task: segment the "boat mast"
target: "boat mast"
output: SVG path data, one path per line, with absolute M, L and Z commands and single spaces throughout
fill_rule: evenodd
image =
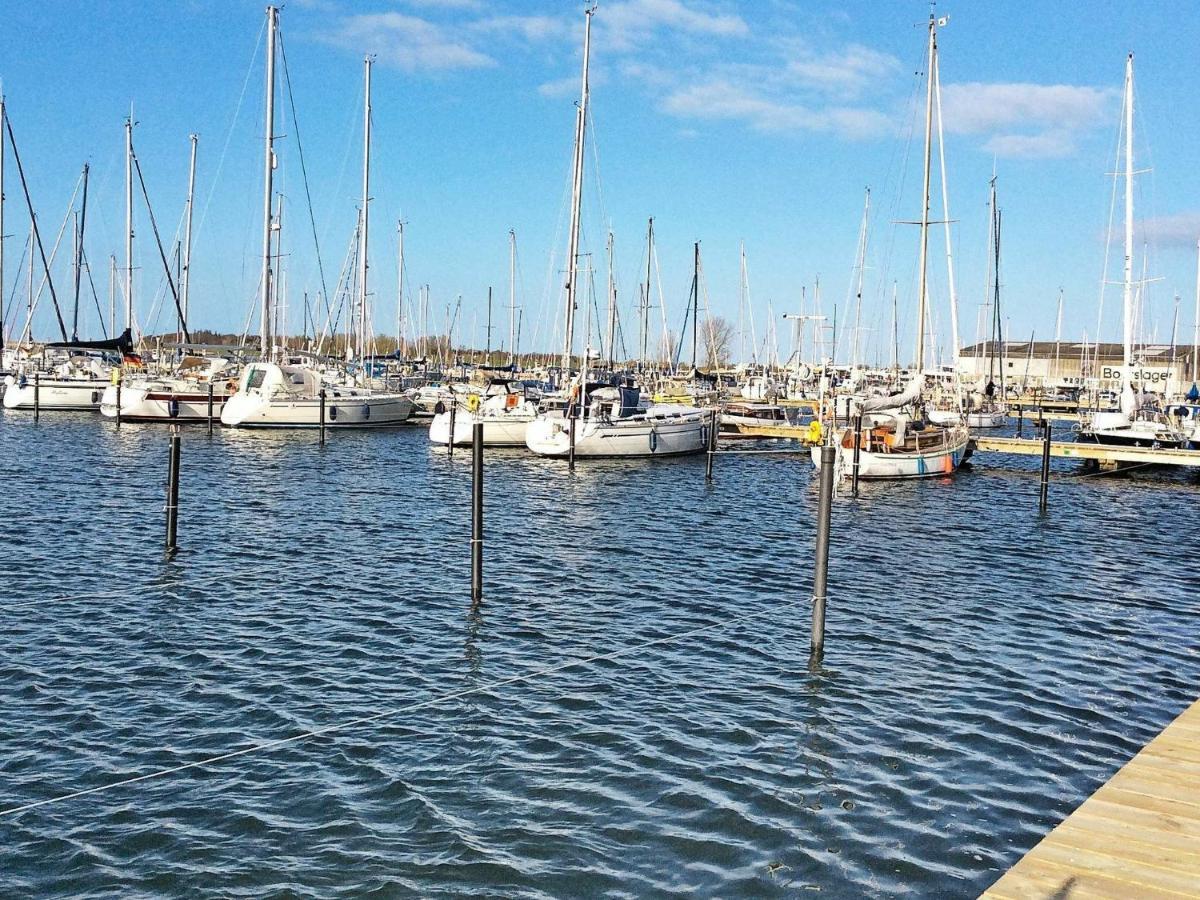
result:
M 994 332 L 997 342 L 1003 349 L 1002 330 L 1002 322 L 1000 306 L 1000 259 L 1002 212 L 995 206 L 994 189 L 994 178 L 993 181 L 994 248 Z M 999 366 L 1001 399 L 1006 398 L 1003 359 L 1003 350 L 1002 349 Z M 1030 352 L 1032 355 L 1032 335 Z
M 694 266 L 692 300 L 693 304 L 693 316 L 692 365 L 693 371 L 697 370 L 698 359 L 697 355 L 698 349 L 698 316 L 699 292 L 700 246 L 698 240 L 694 245 Z
M 574 147 L 572 203 L 567 264 L 565 333 L 563 354 L 561 364 L 564 375 L 569 374 L 573 341 L 574 317 L 577 293 L 577 262 L 579 239 L 584 160 L 584 148 L 589 87 L 588 81 L 591 19 L 596 7 L 589 7 L 585 12 L 585 24 L 581 84 L 581 97 L 578 105 Z
M 126 279 L 125 291 L 126 307 L 125 325 L 127 329 L 133 329 L 133 290 L 134 286 L 133 247 L 134 236 L 133 223 L 133 150 L 132 145 L 133 109 L 131 103 L 130 114 L 125 123 L 126 145 L 126 227 L 125 231 Z
M 515 286 L 516 244 L 515 229 L 510 229 L 509 233 L 510 255 L 510 276 L 509 280 L 510 294 L 509 310 L 510 314 L 509 333 L 509 364 L 515 366 L 516 358 L 516 319 Z
M 921 216 L 916 356 L 916 366 L 918 378 L 923 378 L 925 350 L 925 329 L 927 305 L 927 259 L 929 224 L 933 96 L 935 78 L 934 69 L 936 62 L 936 33 L 937 21 L 931 13 L 928 29 L 927 99 L 925 121 L 925 138 L 923 168 L 923 195 Z
M 615 368 L 615 350 L 614 346 L 616 325 L 616 287 L 614 275 L 614 236 L 611 229 L 608 234 L 607 247 L 607 283 L 608 305 L 608 332 L 607 336 L 608 356 L 608 368 L 610 372 Z
M 263 211 L 263 240 L 261 281 L 262 301 L 260 328 L 261 359 L 269 361 L 273 355 L 271 327 L 272 254 L 272 218 L 273 172 L 275 165 L 275 157 L 273 149 L 275 118 L 275 69 L 276 39 L 279 9 L 269 5 L 266 9 L 268 29 L 266 57 L 264 176 Z
M 369 211 L 369 190 L 371 131 L 371 74 L 373 57 L 367 54 L 364 58 L 364 105 L 363 136 L 362 187 L 359 239 L 360 243 L 359 256 L 359 328 L 358 355 L 361 361 L 367 354 L 367 299 Z
M 1200 377 L 1200 240 L 1197 240 L 1197 272 L 1194 317 L 1193 341 L 1192 376 L 1194 384 Z
M 1133 360 L 1133 297 L 1132 276 L 1133 252 L 1133 54 L 1129 53 L 1127 59 L 1124 95 L 1125 129 L 1125 199 L 1124 254 L 1123 323 L 1123 364 L 1126 369 L 1124 374 L 1125 382 L 1129 384 L 1130 370 Z
M 189 138 L 191 143 L 184 237 L 183 258 L 180 294 L 183 322 L 187 322 L 189 318 L 189 304 L 193 214 L 195 175 L 197 154 L 198 134 L 192 133 Z
M 860 349 L 861 321 L 865 263 L 869 231 L 870 189 L 866 187 L 863 216 L 860 231 L 857 267 L 858 271 L 857 276 L 855 317 L 852 347 L 851 369 L 858 367 L 860 363 Z
M 960 345 L 957 296 L 954 269 L 945 156 L 940 85 L 940 69 L 938 60 L 935 54 L 933 61 L 933 71 L 935 106 L 937 119 L 937 126 L 944 230 L 951 319 L 951 334 L 953 346 L 952 358 L 956 383 L 960 356 Z
M 651 270 L 653 255 L 653 247 L 654 233 L 653 224 L 654 220 L 652 216 L 648 218 L 647 243 L 646 276 L 644 287 L 640 328 L 641 334 L 640 347 L 641 367 L 645 369 L 647 362 L 649 315 L 651 292 Z
M 1060 347 L 1063 311 L 1064 291 L 1061 286 L 1060 288 L 1056 321 L 1055 338 L 1055 357 L 1054 376 L 1056 380 L 1060 377 Z
M 6 102 L 4 95 L 0 91 L 0 367 L 3 367 L 3 353 L 5 345 L 4 332 L 4 208 L 5 203 L 4 188 L 4 173 Z
M 398 249 L 397 272 L 397 306 L 396 329 L 396 351 L 402 357 L 407 355 L 402 351 L 403 329 L 403 296 L 404 274 L 404 223 L 402 219 L 398 221 Z

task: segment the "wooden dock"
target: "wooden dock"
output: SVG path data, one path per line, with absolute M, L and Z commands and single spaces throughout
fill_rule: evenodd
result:
M 1200 896 L 1200 699 L 1175 720 L 981 896 L 993 900 L 1116 898 L 1175 898 Z
M 1200 466 L 1200 451 L 1178 449 L 1127 447 L 1070 441 L 1052 441 L 1050 445 L 1051 456 L 1107 463 L 1147 464 L 1175 466 Z M 1041 456 L 1043 450 L 1043 440 L 1035 438 L 997 437 L 979 435 L 972 439 L 975 453 L 1000 453 Z

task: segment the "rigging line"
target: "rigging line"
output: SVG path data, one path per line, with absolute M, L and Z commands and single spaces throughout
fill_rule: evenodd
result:
M 204 768 L 220 762 L 258 752 L 266 751 L 359 726 L 422 710 L 471 695 L 493 691 L 513 684 L 522 683 L 591 663 L 618 659 L 649 648 L 670 643 L 727 626 L 745 622 L 770 615 L 774 616 L 781 610 L 812 602 L 808 599 L 799 599 L 730 619 L 722 620 L 607 653 L 575 658 L 535 671 L 513 676 L 489 683 L 455 691 L 413 704 L 317 728 L 286 737 L 259 743 L 206 758 L 92 787 L 0 810 L 0 817 L 11 817 L 30 810 L 193 769 Z
M 307 171 L 294 99 L 282 33 L 278 33 L 278 37 L 280 54 L 291 114 L 305 193 L 314 245 L 319 276 L 327 314 L 329 314 L 329 301 L 325 273 L 320 248 Z
M 248 65 L 234 113 L 228 128 L 213 180 L 210 185 L 195 232 L 196 238 L 201 233 L 216 189 L 233 134 L 247 90 L 254 65 L 258 55 L 266 28 L 265 20 L 261 27 L 255 47 Z
M 94 282 L 86 251 L 81 247 L 80 254 L 82 268 L 86 270 L 88 282 L 92 293 L 101 327 L 102 333 L 106 340 L 108 335 L 104 314 L 101 308 L 100 303 Z
M 167 285 L 169 286 L 185 339 L 191 344 L 191 337 L 175 283 L 171 275 L 170 264 L 165 253 L 148 194 L 140 164 L 140 159 L 134 154 L 133 159 L 152 228 L 160 258 L 164 267 Z

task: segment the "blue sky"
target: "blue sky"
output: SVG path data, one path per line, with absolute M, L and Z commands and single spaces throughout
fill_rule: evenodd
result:
M 600 3 L 593 31 L 593 116 L 584 213 L 584 246 L 600 263 L 607 228 L 615 232 L 619 293 L 629 349 L 634 345 L 632 308 L 643 264 L 645 217 L 654 215 L 669 327 L 678 330 L 690 282 L 692 242 L 700 239 L 711 312 L 738 321 L 738 244 L 744 239 L 760 343 L 770 302 L 776 316 L 796 308 L 820 276 L 823 313 L 846 315 L 865 186 L 874 192 L 864 310 L 870 359 L 888 339 L 891 284 L 898 281 L 903 346 L 911 348 L 917 229 L 892 222 L 919 216 L 920 109 L 926 4 L 848 2 L 835 7 L 782 0 L 614 0 Z M 327 277 L 334 281 L 354 228 L 357 204 L 363 52 L 375 53 L 371 280 L 378 329 L 394 329 L 396 220 L 404 216 L 409 286 L 431 285 L 431 331 L 441 330 L 447 306 L 463 296 L 457 336 L 481 344 L 487 287 L 495 286 L 498 325 L 507 299 L 509 228 L 517 230 L 524 348 L 555 346 L 583 16 L 581 3 L 462 0 L 302 0 L 286 5 L 281 21 Z M 1138 230 L 1149 242 L 1146 336 L 1169 341 L 1176 291 L 1183 295 L 1179 340 L 1190 341 L 1200 205 L 1194 143 L 1200 111 L 1194 49 L 1200 42 L 1197 7 L 1189 3 L 996 3 L 937 7 L 951 22 L 939 35 L 949 186 L 964 342 L 973 338 L 985 279 L 987 181 L 995 165 L 1004 215 L 1003 287 L 1011 336 L 1052 338 L 1059 287 L 1066 297 L 1064 337 L 1095 336 L 1125 54 L 1137 54 L 1136 154 Z M 132 101 L 138 125 L 134 136 L 160 226 L 170 240 L 184 207 L 189 132 L 200 134 L 192 326 L 240 331 L 254 302 L 260 235 L 263 4 L 225 2 L 6 4 L 0 38 L 0 75 L 42 228 L 52 242 L 84 160 L 92 164 L 87 247 L 107 307 L 107 255 L 123 253 L 123 122 Z M 282 92 L 277 187 L 283 192 L 291 331 L 299 330 L 301 293 L 320 290 L 292 122 Z M 157 255 L 143 211 L 139 211 L 137 308 L 143 328 L 165 330 Z M 8 157 L 5 292 L 11 293 L 28 226 L 14 164 Z M 939 343 L 949 346 L 942 237 L 935 231 L 930 258 Z M 1106 295 L 1105 338 L 1117 337 L 1119 287 Z M 35 318 L 35 335 L 53 337 L 48 299 Z M 68 279 L 62 250 L 55 281 L 66 296 Z M 789 329 L 778 320 L 780 348 L 790 350 Z M 99 333 L 93 308 L 80 331 Z

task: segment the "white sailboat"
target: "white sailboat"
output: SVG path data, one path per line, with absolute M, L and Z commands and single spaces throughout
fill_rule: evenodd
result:
M 1160 410 L 1153 395 L 1136 390 L 1133 384 L 1136 363 L 1134 349 L 1135 307 L 1133 283 L 1133 99 L 1133 53 L 1127 56 L 1123 103 L 1125 150 L 1123 325 L 1123 359 L 1120 409 L 1111 411 L 1094 411 L 1081 425 L 1077 439 L 1084 442 L 1121 445 L 1175 447 L 1184 445 L 1188 439 Z
M 586 381 L 591 346 L 585 348 L 582 364 L 565 408 L 547 411 L 526 425 L 526 446 L 540 456 L 569 457 L 573 443 L 576 457 L 655 457 L 701 452 L 708 447 L 710 412 L 676 404 L 655 404 L 642 408 L 638 388 L 590 385 Z M 580 218 L 584 168 L 584 151 L 589 91 L 590 30 L 594 7 L 585 10 L 581 97 L 577 109 L 574 154 L 572 202 L 567 263 L 565 334 L 561 366 L 563 373 L 570 372 L 574 340 L 574 318 L 578 296 Z
M 920 241 L 916 363 L 915 374 L 903 391 L 893 395 L 856 400 L 853 404 L 855 415 L 862 414 L 863 426 L 856 444 L 855 428 L 829 429 L 832 442 L 838 449 L 836 464 L 843 477 L 852 477 L 855 465 L 860 479 L 900 479 L 940 476 L 954 473 L 968 455 L 969 431 L 961 419 L 945 426 L 928 423 L 924 414 L 925 326 L 928 303 L 928 243 L 930 219 L 930 188 L 933 110 L 938 82 L 936 30 L 943 23 L 931 15 L 928 28 L 928 69 L 922 211 Z M 812 461 L 819 470 L 821 463 L 821 446 L 811 450 Z
M 272 199 L 275 75 L 274 70 L 278 9 L 268 6 L 268 30 L 263 222 L 261 344 L 264 360 L 246 366 L 236 392 L 226 400 L 220 415 L 222 423 L 229 426 L 270 428 L 313 427 L 321 425 L 321 409 L 325 406 L 327 427 L 376 427 L 402 424 L 412 415 L 414 401 L 404 393 L 379 393 L 365 387 L 328 382 L 318 370 L 307 366 L 279 365 L 272 360 L 271 296 L 274 277 L 272 265 Z M 366 357 L 367 325 L 367 255 L 371 118 L 371 57 L 364 59 L 364 132 L 362 200 L 359 225 L 359 318 L 358 327 L 359 359 Z
M 430 425 L 429 438 L 432 443 L 444 445 L 450 442 L 452 427 L 454 446 L 470 446 L 473 442 L 473 424 L 480 423 L 483 427 L 483 445 L 494 447 L 525 447 L 527 426 L 538 416 L 538 404 L 527 396 L 523 387 L 519 390 L 509 381 L 494 378 L 482 394 L 472 391 L 463 393 L 455 392 L 450 402 L 453 406 L 435 415 Z

